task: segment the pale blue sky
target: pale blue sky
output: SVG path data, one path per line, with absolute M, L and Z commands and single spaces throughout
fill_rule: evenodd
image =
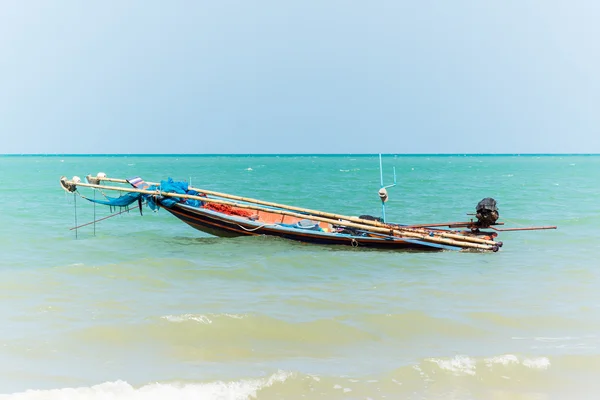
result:
M 295 1 L 159 1 L 3 0 L 0 9 L 0 153 L 564 153 L 600 153 L 600 1 L 486 1 L 482 0 L 348 1 L 311 0 Z

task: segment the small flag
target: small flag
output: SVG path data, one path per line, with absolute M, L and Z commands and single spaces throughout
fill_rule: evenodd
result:
M 134 177 L 134 178 L 127 179 L 127 183 L 128 182 L 133 186 L 137 188 L 147 188 L 149 185 L 145 183 L 145 182 L 142 178 L 138 177 Z

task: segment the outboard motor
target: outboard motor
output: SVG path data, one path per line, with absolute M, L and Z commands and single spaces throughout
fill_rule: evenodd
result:
M 498 220 L 499 216 L 499 212 L 497 208 L 497 204 L 495 199 L 491 198 L 484 198 L 477 204 L 476 211 L 476 217 L 478 221 L 478 225 L 481 227 L 486 228 L 494 224 Z

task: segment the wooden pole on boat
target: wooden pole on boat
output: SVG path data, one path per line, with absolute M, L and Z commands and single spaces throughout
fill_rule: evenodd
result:
M 394 227 L 375 227 L 343 220 L 339 220 L 318 216 L 310 215 L 311 219 L 336 225 L 357 228 L 369 231 L 394 235 L 395 234 L 406 237 L 413 238 L 417 238 L 427 242 L 443 244 L 465 248 L 471 248 L 483 250 L 497 250 L 500 244 L 492 241 L 487 241 L 492 243 L 471 242 L 472 239 L 477 239 L 483 241 L 483 239 L 474 238 L 458 235 L 461 238 L 457 241 L 452 238 L 438 237 L 434 231 L 429 234 L 425 234 L 409 231 L 403 231 L 399 230 Z M 295 213 L 296 212 L 265 208 L 258 205 L 233 203 L 228 201 L 192 195 L 164 192 L 157 190 L 149 190 L 100 185 L 69 181 L 61 179 L 61 184 L 66 191 L 67 184 L 73 187 L 78 186 L 109 190 L 146 194 L 148 195 L 192 199 L 200 201 L 228 205 L 240 208 L 250 209 L 291 216 L 306 219 L 307 215 Z
M 404 227 L 396 225 L 391 225 L 375 221 L 349 216 L 314 210 L 265 201 L 256 199 L 238 196 L 189 186 L 188 190 L 194 190 L 206 194 L 229 199 L 295 211 L 310 214 L 311 218 L 316 219 L 315 216 L 358 223 L 358 224 L 371 226 L 385 229 L 389 232 L 390 229 L 402 232 L 410 232 L 429 236 L 430 230 L 422 229 L 418 229 L 421 227 Z M 480 238 L 439 231 L 434 232 L 438 236 L 450 239 L 454 239 L 493 246 L 502 246 L 502 242 L 496 242 Z M 112 182 L 121 183 L 129 183 L 124 179 L 103 177 L 98 179 Z M 241 204 L 233 203 L 221 203 L 241 207 Z M 160 184 L 153 182 L 145 182 L 149 184 L 158 186 Z M 275 212 L 270 209 L 266 211 Z M 342 225 L 338 221 L 337 225 Z M 183 197 L 179 194 L 177 197 Z M 210 201 L 217 202 L 211 199 Z

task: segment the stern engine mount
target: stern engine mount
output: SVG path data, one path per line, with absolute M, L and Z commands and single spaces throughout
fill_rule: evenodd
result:
M 476 211 L 476 217 L 478 221 L 477 223 L 479 227 L 487 228 L 491 225 L 495 224 L 499 217 L 499 213 L 496 200 L 492 198 L 484 198 L 477 204 Z

